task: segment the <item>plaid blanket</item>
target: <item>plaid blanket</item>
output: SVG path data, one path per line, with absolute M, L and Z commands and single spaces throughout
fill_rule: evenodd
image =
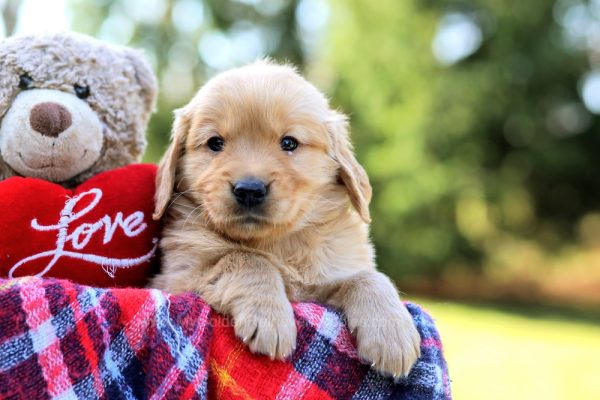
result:
M 295 304 L 298 332 L 297 349 L 289 362 L 271 361 L 265 357 L 251 354 L 235 336 L 229 320 L 214 312 L 198 297 L 191 294 L 172 296 L 156 290 L 134 289 L 101 289 L 77 285 L 67 281 L 27 277 L 13 280 L 0 280 L 0 398 L 5 399 L 182 399 L 272 399 L 447 399 L 451 398 L 448 374 L 439 337 L 432 319 L 417 305 L 406 303 L 422 336 L 422 356 L 408 377 L 396 383 L 380 376 L 359 362 L 353 342 L 338 311 L 316 304 Z

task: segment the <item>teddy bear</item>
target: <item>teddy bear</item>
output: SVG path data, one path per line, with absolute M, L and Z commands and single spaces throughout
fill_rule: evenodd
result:
M 13 37 L 0 42 L 0 210 L 5 210 L 0 216 L 0 276 L 14 277 L 30 275 L 71 279 L 79 283 L 101 286 L 143 285 L 155 253 L 159 226 L 149 217 L 153 202 L 155 166 L 138 163 L 146 147 L 145 131 L 156 102 L 157 85 L 154 73 L 139 51 L 127 47 L 111 45 L 83 35 L 72 33 L 57 33 L 48 35 Z
M 99 173 L 139 161 L 146 145 L 145 133 L 148 121 L 154 107 L 157 91 L 156 77 L 139 52 L 126 47 L 112 46 L 91 38 L 73 33 L 60 33 L 41 37 L 29 36 L 10 38 L 0 44 L 0 180 L 16 175 L 34 177 L 60 183 L 67 187 L 76 185 Z

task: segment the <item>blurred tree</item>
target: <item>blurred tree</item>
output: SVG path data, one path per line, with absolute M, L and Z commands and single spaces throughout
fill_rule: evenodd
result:
M 160 80 L 158 111 L 151 121 L 148 134 L 150 144 L 145 159 L 157 162 L 167 143 L 172 120 L 172 110 L 187 102 L 206 79 L 218 71 L 247 63 L 260 57 L 269 56 L 302 66 L 304 62 L 304 52 L 296 34 L 295 13 L 298 1 L 293 0 L 128 0 L 70 0 L 73 8 L 73 29 L 112 42 L 143 48 L 152 62 Z
M 18 0 L 4 0 L 0 2 L 0 8 L 2 12 L 2 19 L 4 30 L 4 34 L 9 37 L 14 31 L 16 25 L 19 2 Z
M 449 266 L 492 270 L 506 267 L 506 259 L 520 266 L 514 240 L 530 244 L 529 249 L 551 250 L 574 238 L 577 223 L 584 215 L 598 209 L 600 187 L 596 174 L 600 167 L 599 119 L 585 108 L 577 91 L 582 77 L 590 68 L 585 49 L 568 42 L 569 32 L 559 23 L 576 5 L 589 3 L 541 0 L 500 2 L 491 0 L 433 2 L 384 0 L 376 2 L 353 0 L 336 2 L 329 48 L 333 50 L 327 57 L 336 78 L 333 91 L 335 102 L 351 115 L 357 152 L 370 173 L 375 192 L 373 234 L 382 267 L 397 277 L 407 276 L 405 272 L 435 274 Z

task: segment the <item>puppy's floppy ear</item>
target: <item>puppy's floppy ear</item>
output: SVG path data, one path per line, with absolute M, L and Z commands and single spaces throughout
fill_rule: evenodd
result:
M 156 178 L 155 208 L 153 216 L 153 219 L 157 220 L 161 218 L 168 207 L 169 202 L 173 194 L 175 183 L 176 168 L 179 158 L 183 155 L 185 139 L 190 128 L 190 118 L 184 109 L 175 110 L 175 119 L 172 134 L 171 143 L 160 162 Z
M 371 199 L 372 191 L 368 177 L 365 171 L 355 158 L 349 138 L 347 116 L 337 112 L 332 112 L 332 115 L 327 124 L 332 146 L 331 157 L 339 164 L 339 177 L 345 186 L 352 204 L 365 223 L 370 223 L 369 203 Z

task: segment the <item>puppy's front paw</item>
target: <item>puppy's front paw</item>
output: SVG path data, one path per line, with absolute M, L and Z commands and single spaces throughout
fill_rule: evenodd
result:
M 396 378 L 407 376 L 410 370 L 420 356 L 420 336 L 407 309 L 403 305 L 396 309 L 385 311 L 379 310 L 372 315 L 365 315 L 362 320 L 349 321 L 350 329 L 356 333 L 359 357 L 372 364 L 373 368 L 384 375 Z
M 276 302 L 272 300 L 256 301 L 251 301 L 244 305 L 233 315 L 236 335 L 247 344 L 252 352 L 268 355 L 272 359 L 284 360 L 295 351 L 297 331 L 292 307 L 288 299 L 282 300 Z

